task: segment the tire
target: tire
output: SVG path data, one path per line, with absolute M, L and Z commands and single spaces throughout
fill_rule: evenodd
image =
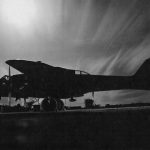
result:
M 59 111 L 63 111 L 64 109 L 64 105 L 63 101 L 59 99 L 58 101 L 57 99 L 57 110 Z
M 57 109 L 57 103 L 55 99 L 51 98 L 52 99 L 45 98 L 41 103 L 41 110 L 43 111 L 47 111 L 45 112 L 50 111 L 56 111 Z

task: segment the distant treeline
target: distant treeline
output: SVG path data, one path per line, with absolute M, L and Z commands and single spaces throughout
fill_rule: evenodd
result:
M 0 108 L 0 112 L 23 112 L 36 111 L 40 111 L 40 105 L 33 105 L 32 109 L 31 107 L 26 107 L 22 106 L 19 104 L 14 106 L 1 105 Z
M 150 103 L 143 103 L 141 102 L 137 103 L 123 104 L 113 104 L 115 105 L 111 104 L 106 104 L 105 106 L 101 106 L 99 103 L 99 105 L 95 104 L 93 99 L 85 99 L 85 108 L 111 108 L 126 107 L 133 107 L 146 106 L 150 106 Z
M 109 104 L 104 105 L 106 106 L 101 106 L 99 103 L 98 105 L 91 102 L 89 104 L 85 104 L 85 107 L 77 106 L 69 107 L 65 106 L 65 109 L 69 110 L 69 109 L 73 110 L 78 109 L 95 109 L 110 108 L 114 108 L 129 107 L 135 107 L 146 106 L 150 106 L 150 103 L 138 103 L 124 104 L 115 104 L 113 105 Z
M 103 107 L 105 108 L 112 108 L 125 107 L 135 107 L 146 106 L 150 106 L 150 103 L 133 103 L 129 104 L 117 104 L 113 105 L 107 104 Z

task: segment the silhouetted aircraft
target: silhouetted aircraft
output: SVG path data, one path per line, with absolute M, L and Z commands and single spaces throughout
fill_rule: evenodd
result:
M 39 98 L 44 98 L 42 105 L 43 109 L 47 110 L 52 109 L 59 109 L 59 110 L 63 108 L 63 102 L 59 99 L 65 99 L 70 98 L 71 101 L 75 101 L 74 97 L 78 97 L 82 96 L 86 93 L 98 91 L 119 90 L 127 89 L 146 90 L 150 90 L 150 59 L 147 59 L 135 74 L 131 76 L 117 76 L 95 75 L 91 75 L 83 71 L 77 70 L 72 70 L 59 67 L 54 67 L 39 61 L 37 62 L 22 60 L 10 60 L 6 61 L 7 64 L 21 72 L 23 74 L 18 74 L 11 76 L 5 76 L 0 79 L 0 96 L 4 97 L 9 95 L 8 94 L 11 90 L 11 96 L 17 98 L 15 99 L 22 98 L 32 97 Z

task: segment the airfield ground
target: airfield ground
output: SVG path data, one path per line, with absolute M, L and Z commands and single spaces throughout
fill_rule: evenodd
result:
M 146 149 L 150 149 L 150 107 L 142 107 L 138 108 L 128 108 L 97 110 L 75 111 L 52 113 L 0 113 L 0 149 L 37 149 L 41 150 L 44 149 L 53 149 L 51 150 L 58 149 L 60 150 L 65 149 L 88 149 L 92 150 L 93 149 L 129 149 L 137 149 L 141 150 Z

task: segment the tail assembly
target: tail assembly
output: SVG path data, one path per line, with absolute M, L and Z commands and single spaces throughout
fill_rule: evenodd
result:
M 144 78 L 148 78 L 146 79 L 150 78 L 150 58 L 146 60 L 145 61 L 142 65 L 137 71 L 134 75 L 134 77 L 141 78 L 139 77 Z

